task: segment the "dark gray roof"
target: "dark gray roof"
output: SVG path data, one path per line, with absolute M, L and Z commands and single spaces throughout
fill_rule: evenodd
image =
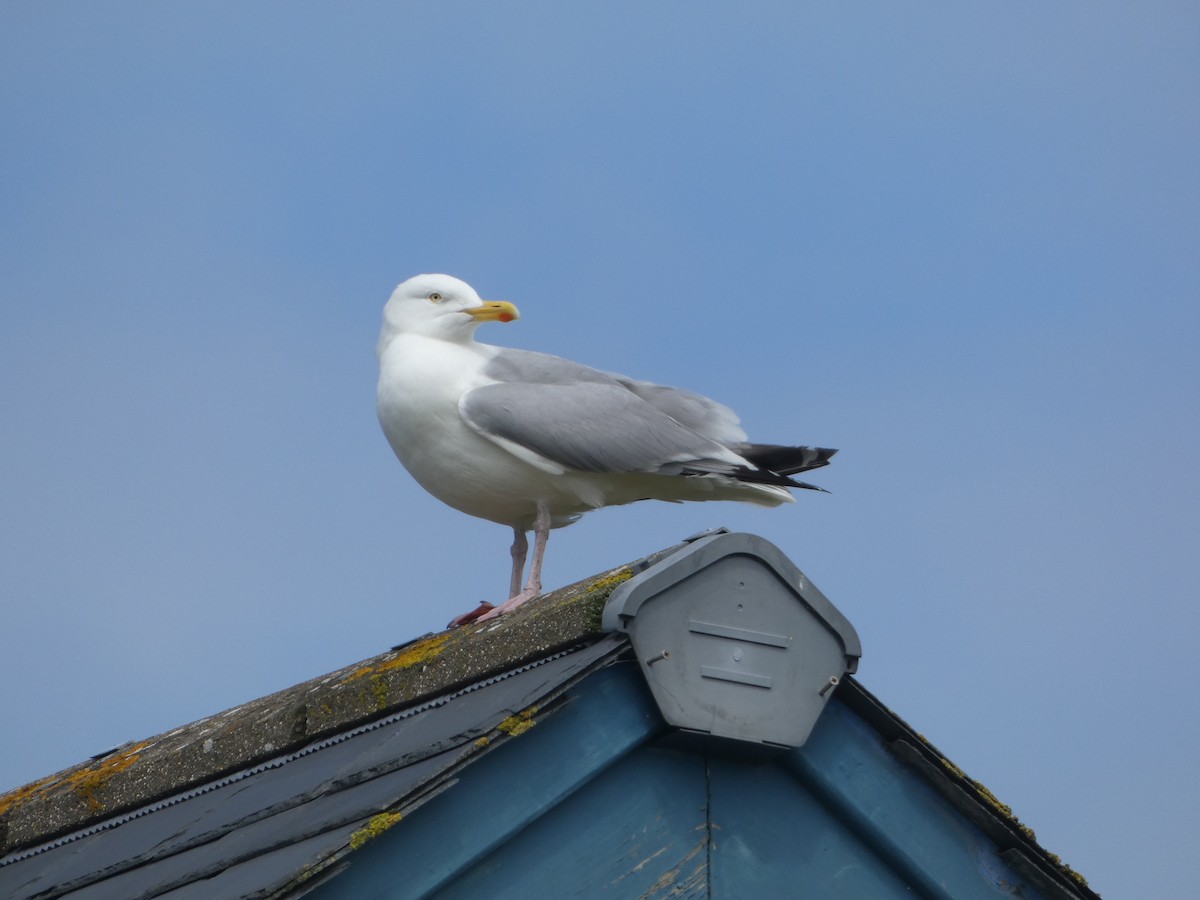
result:
M 535 711 L 542 716 L 571 684 L 611 662 L 627 648 L 625 636 L 600 631 L 604 602 L 617 585 L 680 549 L 676 547 L 552 593 L 495 622 L 429 635 L 379 656 L 151 739 L 130 744 L 0 797 L 0 897 L 268 896 L 314 883 L 336 871 L 343 856 L 454 782 L 456 772 L 527 728 Z M 1052 896 L 1095 897 L 1083 880 L 1037 844 L 1035 836 L 983 787 L 974 782 L 850 677 L 837 688 L 837 696 L 877 732 L 893 753 L 983 830 L 1013 865 Z
M 491 677 L 385 717 L 108 820 L 45 846 L 12 855 L 13 865 L 0 867 L 0 895 L 14 900 L 37 897 L 237 897 L 268 896 L 295 881 L 310 879 L 357 846 L 356 832 L 369 836 L 423 804 L 454 770 L 520 729 L 522 712 L 534 707 L 542 711 L 579 676 L 619 652 L 623 643 L 613 636 Z
M 383 654 L 146 740 L 126 744 L 106 754 L 0 796 L 0 856 L 36 844 L 298 749 L 318 739 L 334 735 L 554 653 L 599 634 L 603 604 L 614 587 L 633 573 L 628 565 L 559 590 L 496 622 L 428 635 Z

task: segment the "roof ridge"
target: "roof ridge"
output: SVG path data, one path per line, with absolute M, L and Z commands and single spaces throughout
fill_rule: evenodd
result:
M 298 750 L 312 743 L 364 725 L 602 635 L 600 617 L 609 592 L 633 574 L 630 566 L 622 566 L 555 591 L 496 621 L 425 635 L 373 657 L 143 740 L 124 744 L 113 751 L 0 795 L 0 854 L 10 854 L 134 810 Z

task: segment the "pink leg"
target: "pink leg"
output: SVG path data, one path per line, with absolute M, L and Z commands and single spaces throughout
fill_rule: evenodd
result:
M 521 590 L 521 582 L 528 549 L 528 542 L 524 530 L 514 526 L 514 541 L 511 548 L 513 563 L 510 585 L 509 597 L 515 597 Z
M 528 551 L 528 542 L 524 531 L 514 526 L 514 541 L 511 548 L 513 563 L 510 585 L 509 599 L 521 593 L 521 581 L 525 562 Z M 449 622 L 448 627 L 458 627 L 476 621 L 497 607 L 493 604 L 483 600 L 479 606 L 475 609 L 455 617 Z
M 504 603 L 480 615 L 475 621 L 486 621 L 518 608 L 541 593 L 541 570 L 550 529 L 551 518 L 548 509 L 539 502 L 537 515 L 534 522 L 534 548 L 529 577 L 523 590 L 511 597 Z M 519 584 L 519 571 L 515 571 L 513 585 Z M 523 532 L 521 542 L 525 542 Z
M 531 592 L 534 597 L 542 591 L 541 571 L 550 529 L 550 517 L 548 511 L 543 506 L 539 505 L 538 514 L 534 524 L 534 551 L 528 580 L 525 587 L 525 592 Z

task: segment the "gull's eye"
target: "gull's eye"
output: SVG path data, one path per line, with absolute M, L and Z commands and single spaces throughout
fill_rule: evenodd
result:
M 431 292 L 428 296 L 428 300 L 435 303 L 440 303 L 443 299 L 442 293 L 434 291 L 436 292 Z

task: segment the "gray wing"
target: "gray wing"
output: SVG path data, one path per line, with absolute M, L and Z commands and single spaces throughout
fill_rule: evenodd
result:
M 618 384 L 618 377 L 557 356 L 532 351 L 504 348 L 484 365 L 483 374 L 487 377 L 499 382 L 522 384 L 572 385 L 583 383 Z
M 640 472 L 731 472 L 746 465 L 745 461 L 720 443 L 676 419 L 621 380 L 585 366 L 545 354 L 505 350 L 486 365 L 484 374 L 501 381 L 468 391 L 458 405 L 463 418 L 475 431 L 509 449 L 520 448 L 557 465 L 583 471 L 617 473 Z
M 690 391 L 635 379 L 616 373 L 607 373 L 557 356 L 522 350 L 504 349 L 486 365 L 485 374 L 495 380 L 508 383 L 574 385 L 582 383 L 619 384 L 641 399 L 689 429 L 711 440 L 728 447 L 745 442 L 748 436 L 739 425 L 739 419 L 732 409 L 709 398 Z
M 732 409 L 705 396 L 681 389 L 633 379 L 614 373 L 613 378 L 643 399 L 685 426 L 725 446 L 732 446 L 747 441 L 747 434 L 739 425 L 739 419 Z

